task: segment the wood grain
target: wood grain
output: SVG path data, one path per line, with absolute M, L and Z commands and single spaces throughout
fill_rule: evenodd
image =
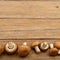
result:
M 47 29 L 54 29 L 52 30 L 56 29 L 60 29 L 60 19 L 0 19 L 0 32 L 2 30 L 3 31 L 8 30 L 6 31 L 11 30 L 39 30 L 42 29 L 40 30 Z
M 40 38 L 60 38 L 60 19 L 44 19 L 46 20 L 42 19 L 0 19 L 0 39 L 12 39 L 10 38 L 15 39 L 28 39 L 37 38 L 35 39 Z
M 31 0 L 27 1 L 29 0 L 25 1 L 27 0 L 22 1 L 24 0 L 18 0 L 20 1 L 16 0 L 13 1 L 13 0 L 8 1 L 10 0 L 5 1 L 7 0 L 2 0 L 4 1 L 0 1 L 0 45 L 1 43 L 5 44 L 10 41 L 11 41 L 15 42 L 20 45 L 24 42 L 27 42 L 30 47 L 30 44 L 34 41 L 38 41 L 43 42 L 41 41 L 46 41 L 50 43 L 51 41 L 51 43 L 55 41 L 60 41 L 60 1 L 58 0 L 59 1 L 55 0 L 48 0 L 50 1 L 46 0 L 41 1 L 43 0 L 33 0 L 33 1 Z M 32 49 L 30 53 L 27 57 L 23 58 L 19 57 L 17 53 L 14 55 L 8 55 L 5 53 L 1 55 L 3 56 L 0 56 L 0 59 L 3 60 L 60 60 L 60 56 L 53 57 L 49 56 L 49 52 L 48 51 L 45 53 L 41 52 L 40 54 L 35 54 L 35 53 Z
M 60 18 L 60 2 L 58 1 L 53 1 L 55 2 L 49 1 L 25 1 L 27 2 L 23 1 L 18 2 L 20 1 L 1 1 L 0 4 L 0 18 Z

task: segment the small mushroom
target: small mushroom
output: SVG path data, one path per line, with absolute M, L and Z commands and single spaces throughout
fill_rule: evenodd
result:
M 14 54 L 17 50 L 17 44 L 16 44 L 13 42 L 8 42 L 5 46 L 5 51 L 9 54 Z
M 4 45 L 2 43 L 0 46 L 0 56 L 4 51 Z
M 19 56 L 24 57 L 25 57 L 29 54 L 31 49 L 27 44 L 28 43 L 24 42 L 23 45 L 19 46 L 18 48 L 18 52 Z
M 52 56 L 56 56 L 58 53 L 58 49 L 56 48 L 54 48 L 54 44 L 51 43 L 50 45 L 49 54 Z
M 48 42 L 43 42 L 40 44 L 40 48 L 43 52 L 44 51 L 48 50 L 49 46 Z
M 54 48 L 55 46 L 58 50 L 58 54 L 60 55 L 60 42 L 54 42 Z
M 58 49 L 57 48 L 53 48 L 49 50 L 49 54 L 52 56 L 56 56 L 58 53 Z
M 34 49 L 36 53 L 40 53 L 41 52 L 39 48 L 40 42 L 39 41 L 34 41 L 36 42 L 32 42 L 31 46 L 33 50 Z

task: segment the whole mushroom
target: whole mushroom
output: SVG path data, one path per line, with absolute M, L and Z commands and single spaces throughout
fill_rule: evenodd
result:
M 30 46 L 27 45 L 27 42 L 24 42 L 23 45 L 19 46 L 18 48 L 18 52 L 19 56 L 24 57 L 25 57 L 29 54 L 31 49 Z
M 0 54 L 1 56 L 4 51 L 4 44 L 0 44 Z
M 49 54 L 52 56 L 56 56 L 58 53 L 58 49 L 57 48 L 53 48 L 49 50 Z
M 58 50 L 58 54 L 60 55 L 60 41 L 56 41 L 58 42 L 54 42 L 54 48 L 55 46 Z
M 56 56 L 58 53 L 58 49 L 54 47 L 54 44 L 52 42 L 50 45 L 49 54 L 52 56 Z
M 8 42 L 5 46 L 5 51 L 9 54 L 13 54 L 17 51 L 17 47 L 18 48 L 16 43 L 12 42 Z
M 41 51 L 39 48 L 40 42 L 39 41 L 34 41 L 36 42 L 32 42 L 31 46 L 33 50 L 34 49 L 36 53 L 40 53 Z
M 40 48 L 43 52 L 44 51 L 48 50 L 49 46 L 48 42 L 43 42 L 40 44 Z

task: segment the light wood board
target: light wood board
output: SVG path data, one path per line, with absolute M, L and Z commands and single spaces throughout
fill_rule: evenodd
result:
M 0 4 L 0 18 L 60 18 L 60 2 L 58 1 L 53 1 L 55 2 L 49 1 L 25 1 L 27 2 L 23 1 L 18 2 L 20 1 L 1 1 Z
M 12 39 L 10 38 L 16 39 L 14 38 L 19 39 L 26 39 L 29 38 L 27 39 L 36 38 L 60 38 L 60 20 L 58 19 L 44 19 L 46 20 L 42 19 L 0 19 L 0 39 Z
M 10 0 L 6 1 L 6 0 L 4 1 L 0 1 L 0 44 L 2 43 L 4 44 L 10 41 L 16 42 L 16 43 L 21 45 L 23 42 L 27 42 L 28 44 L 28 45 L 32 43 L 34 41 L 39 41 L 41 42 L 46 41 L 50 43 L 50 42 L 53 43 L 55 41 L 60 41 L 60 1 L 58 0 L 48 0 L 50 1 L 46 0 L 41 1 L 43 0 L 36 1 L 38 0 L 33 1 L 29 0 L 31 1 L 26 0 L 28 1 L 24 0 L 26 1 L 18 0 L 20 1 L 16 0 L 14 1 L 12 0 L 8 1 Z M 27 57 L 23 58 L 19 57 L 18 54 L 12 55 L 7 55 L 6 53 L 1 55 L 0 58 L 0 60 L 60 60 L 60 56 L 57 56 L 53 57 L 49 56 L 49 52 L 48 51 L 44 53 L 42 52 L 39 54 L 35 54 L 35 53 L 32 49 L 30 53 Z

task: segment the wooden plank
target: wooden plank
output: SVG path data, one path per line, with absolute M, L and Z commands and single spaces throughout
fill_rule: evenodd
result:
M 50 29 L 52 30 L 46 29 L 47 30 L 43 29 L 41 30 L 31 30 L 19 31 L 17 30 L 13 31 L 15 30 L 11 31 L 0 31 L 0 39 L 12 39 L 10 38 L 15 39 L 33 39 L 37 38 L 35 39 L 44 38 L 60 38 L 60 30 L 56 30 Z
M 35 53 L 32 49 L 30 53 L 27 57 L 23 58 L 19 57 L 17 53 L 13 55 L 8 55 L 5 53 L 1 55 L 3 56 L 0 56 L 0 59 L 3 60 L 29 60 L 27 59 L 32 60 L 58 60 L 56 59 L 60 60 L 60 56 L 57 56 L 53 57 L 49 56 L 49 51 L 45 52 L 41 52 L 40 54 L 35 54 Z M 35 40 L 0 40 L 0 44 L 3 43 L 4 44 L 8 42 L 8 41 L 12 41 L 17 43 L 18 45 L 22 45 L 23 42 L 27 42 L 29 46 L 30 46 L 33 41 L 37 41 Z M 46 41 L 50 43 L 52 42 L 52 43 L 57 40 L 36 40 L 41 42 Z M 57 41 L 59 41 L 58 39 Z
M 19 1 L 21 2 L 17 1 L 1 1 L 0 4 L 0 18 L 60 18 L 60 2 L 58 1 L 52 1 L 54 2 L 50 1 Z
M 12 39 L 10 38 L 15 39 L 26 39 L 37 38 L 35 39 L 40 38 L 60 38 L 60 19 L 44 19 L 46 20 L 42 19 L 0 19 L 0 39 Z
M 40 30 L 43 29 L 41 30 L 46 29 L 54 29 L 52 30 L 56 29 L 60 29 L 60 19 L 0 19 L 0 31 L 4 31 L 13 30 Z

